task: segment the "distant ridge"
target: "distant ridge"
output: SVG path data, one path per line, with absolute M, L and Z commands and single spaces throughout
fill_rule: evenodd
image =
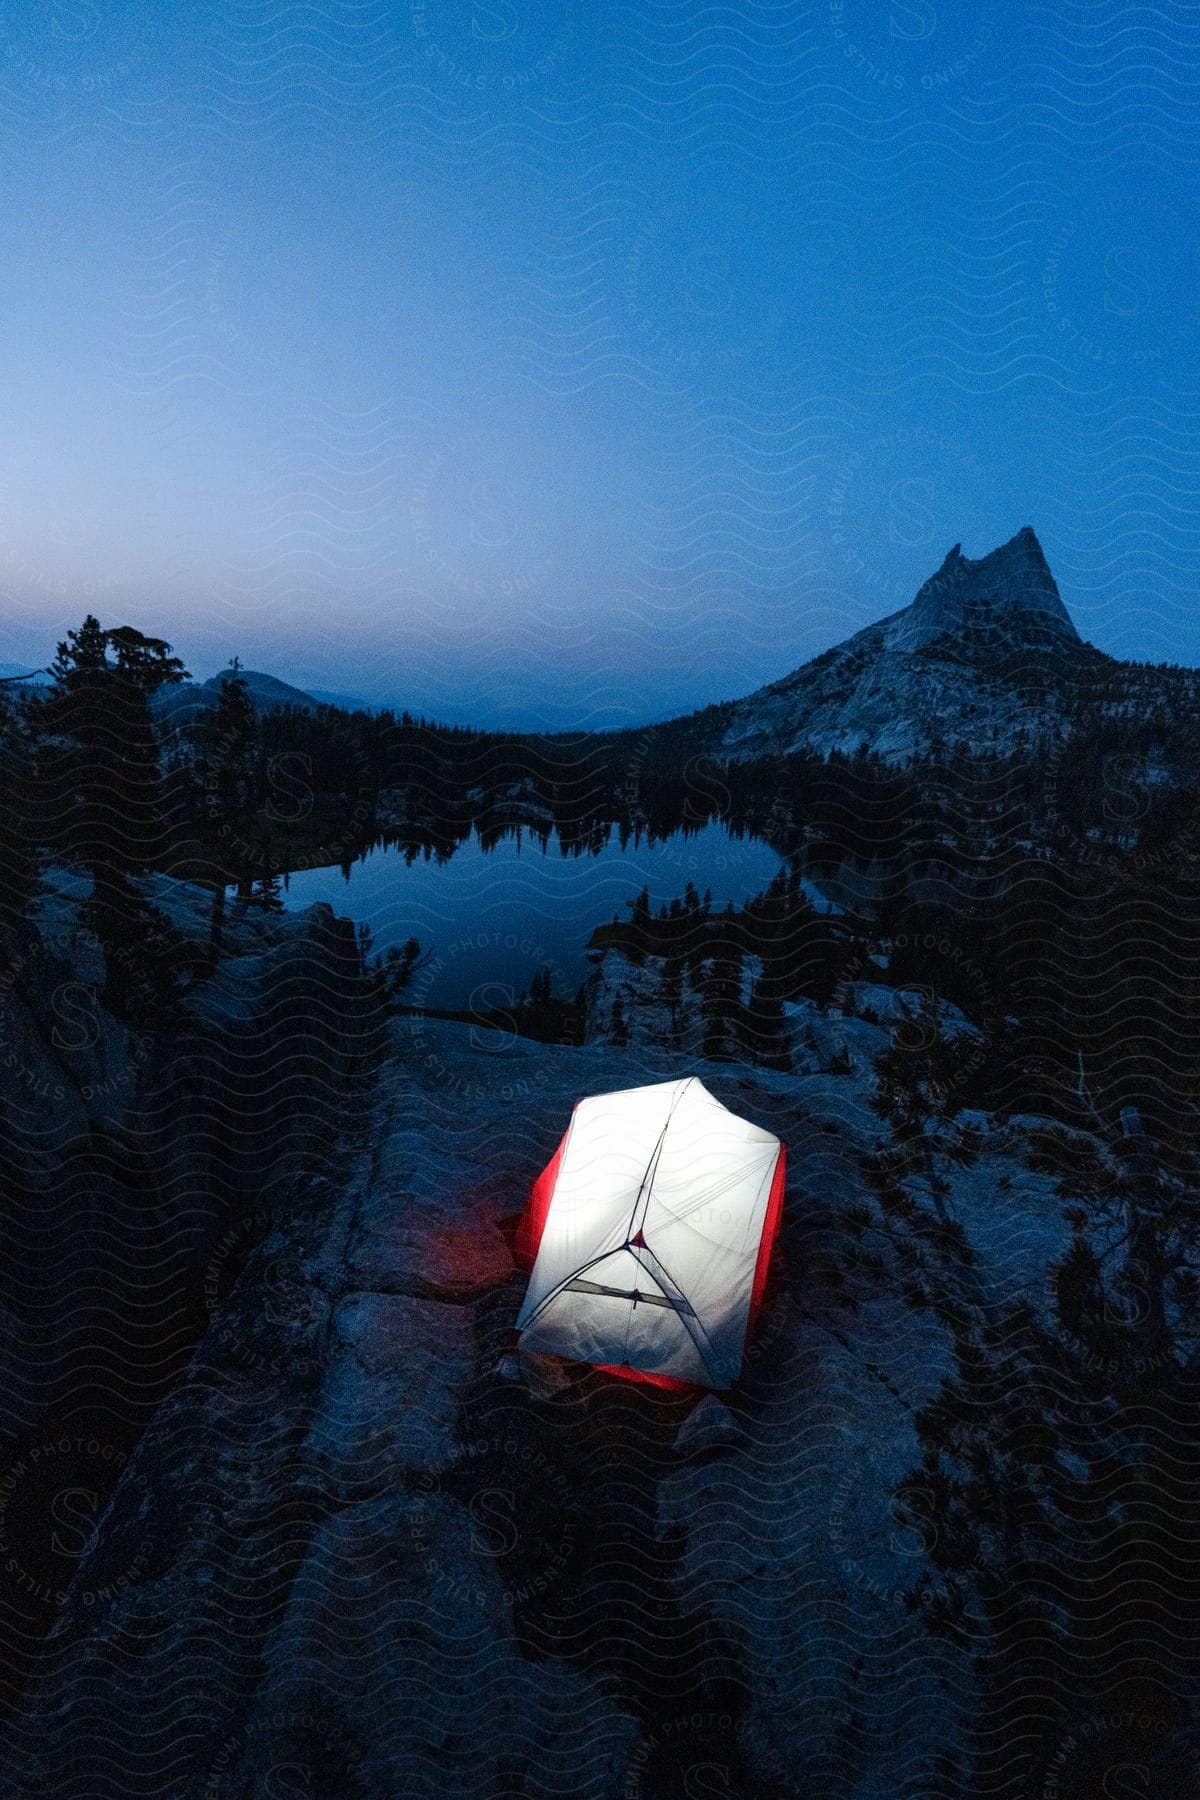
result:
M 226 668 L 202 683 L 188 682 L 160 690 L 155 699 L 156 710 L 177 725 L 216 704 L 222 687 L 233 675 L 234 671 Z M 255 706 L 267 710 L 277 706 L 290 706 L 312 712 L 321 702 L 311 694 L 263 671 L 240 669 L 236 672 L 245 684 L 248 697 Z
M 369 713 L 388 710 L 384 707 L 367 701 L 359 696 L 319 689 L 310 690 L 312 698 L 322 704 L 335 707 L 345 711 Z
M 245 685 L 249 696 L 255 704 L 266 707 L 290 705 L 310 710 L 320 704 L 313 695 L 265 672 L 241 669 L 236 672 Z M 233 676 L 233 670 L 226 669 L 211 677 L 201 685 L 204 691 L 211 691 L 215 697 L 225 682 Z

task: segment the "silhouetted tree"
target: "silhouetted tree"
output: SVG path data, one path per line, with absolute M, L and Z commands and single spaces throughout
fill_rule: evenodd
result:
M 53 852 L 88 868 L 93 886 L 85 913 L 105 952 L 105 1003 L 121 1014 L 131 994 L 130 967 L 145 965 L 144 949 L 150 932 L 149 909 L 130 887 L 130 877 L 145 871 L 164 849 L 164 813 L 158 743 L 150 711 L 151 698 L 164 686 L 179 683 L 187 673 L 167 643 L 126 626 L 105 630 L 91 614 L 59 646 L 52 668 L 53 686 L 47 698 L 37 701 L 37 724 L 42 738 L 47 834 Z
M 701 1009 L 703 1020 L 702 1054 L 709 1059 L 727 1060 L 734 1056 L 741 1019 L 741 957 L 731 943 L 724 941 L 703 971 Z
M 248 904 L 264 912 L 276 914 L 281 913 L 285 910 L 279 874 L 272 872 L 265 875 L 253 883 L 248 899 Z
M 788 1041 L 787 1022 L 783 1003 L 766 988 L 760 974 L 754 980 L 741 1024 L 740 1039 L 751 1059 L 765 1067 L 786 1071 L 792 1068 L 792 1060 Z
M 35 746 L 24 702 L 0 692 L 0 931 L 13 931 L 28 918 L 39 876 L 35 834 L 36 783 Z

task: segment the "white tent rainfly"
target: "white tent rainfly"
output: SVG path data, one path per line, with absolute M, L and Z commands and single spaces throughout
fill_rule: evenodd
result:
M 550 1353 L 667 1387 L 727 1389 L 737 1381 L 759 1308 L 783 1199 L 787 1148 L 777 1137 L 729 1111 L 695 1077 L 589 1097 L 578 1103 L 556 1154 L 534 1184 L 518 1236 L 518 1251 L 533 1268 L 517 1324 L 520 1348 Z

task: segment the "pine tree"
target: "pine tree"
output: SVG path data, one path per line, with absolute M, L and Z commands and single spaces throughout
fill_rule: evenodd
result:
M 741 957 L 733 946 L 724 942 L 712 957 L 703 976 L 701 1009 L 704 1025 L 701 1050 L 704 1057 L 717 1060 L 729 1060 L 734 1054 L 741 1023 Z
M 76 691 L 84 684 L 88 676 L 107 670 L 107 635 L 94 615 L 88 614 L 79 630 L 68 630 L 66 641 L 60 642 L 49 672 L 58 688 Z
M 420 941 L 411 936 L 402 946 L 391 946 L 373 966 L 372 971 L 374 979 L 387 1006 L 395 1006 L 404 992 L 409 986 L 414 975 L 433 952 L 422 954 Z
M 753 982 L 741 1030 L 741 1037 L 752 1060 L 762 1066 L 783 1071 L 791 1070 L 792 1060 L 788 1040 L 786 1016 L 782 1002 L 769 991 L 760 973 Z
M 678 1049 L 680 1045 L 680 1020 L 679 1011 L 682 999 L 682 988 L 684 967 L 683 958 L 678 949 L 672 948 L 664 958 L 660 986 L 660 998 L 670 1009 L 670 1035 L 672 1048 Z
M 250 843 L 251 835 L 245 820 L 246 811 L 253 803 L 260 771 L 264 786 L 267 760 L 257 727 L 258 719 L 240 671 L 240 661 L 235 655 L 230 664 L 230 672 L 219 685 L 216 704 L 207 708 L 187 731 L 199 754 L 198 763 L 201 786 L 200 830 L 213 862 L 210 950 L 214 957 L 221 949 L 224 920 L 226 884 L 242 873 L 244 857 L 231 851 L 232 842 Z
M 940 1217 L 945 1218 L 946 1183 L 937 1170 L 936 1153 L 946 1147 L 945 1127 L 948 1119 L 948 1099 L 957 1062 L 954 1048 L 939 1035 L 936 1022 L 936 1001 L 925 1001 L 922 1019 L 906 1022 L 913 1027 L 913 1038 L 896 1041 L 873 1060 L 877 1087 L 871 1101 L 872 1109 L 890 1125 L 896 1149 L 911 1158 L 913 1173 L 920 1175 Z
M 13 933 L 28 921 L 39 877 L 38 859 L 34 839 L 37 790 L 35 763 L 35 741 L 29 725 L 28 708 L 21 700 L 7 697 L 0 690 L 0 932 Z
M 49 810 L 47 830 L 53 852 L 88 868 L 93 884 L 85 915 L 105 951 L 105 1005 L 121 1014 L 133 995 L 129 969 L 144 961 L 145 945 L 163 929 L 131 887 L 130 878 L 149 868 L 165 849 L 165 811 L 157 739 L 149 707 L 154 693 L 185 678 L 186 671 L 165 640 L 147 637 L 130 626 L 105 630 L 90 613 L 78 631 L 69 631 L 52 664 L 53 688 L 37 705 Z
M 269 872 L 254 883 L 247 904 L 269 914 L 279 914 L 285 910 L 280 878 L 276 872 Z

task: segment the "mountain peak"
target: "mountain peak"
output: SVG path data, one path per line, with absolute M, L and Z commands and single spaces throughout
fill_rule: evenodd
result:
M 1017 744 L 1061 740 L 1070 711 L 1064 698 L 1088 654 L 1060 597 L 1035 531 L 1027 526 L 979 559 L 966 558 L 956 543 L 907 608 L 865 628 L 781 680 L 731 705 L 722 725 L 722 753 L 731 760 L 805 749 L 853 755 L 863 744 L 884 758 L 906 760 L 928 754 L 934 740 L 966 744 L 984 754 L 1009 751 Z
M 976 561 L 962 556 L 960 544 L 953 547 L 936 573 L 927 580 L 910 606 L 886 622 L 887 649 L 912 653 L 937 647 L 952 657 L 983 661 L 1010 653 L 1079 644 L 1079 636 L 1062 601 L 1033 527 L 1024 526 L 1007 542 Z

